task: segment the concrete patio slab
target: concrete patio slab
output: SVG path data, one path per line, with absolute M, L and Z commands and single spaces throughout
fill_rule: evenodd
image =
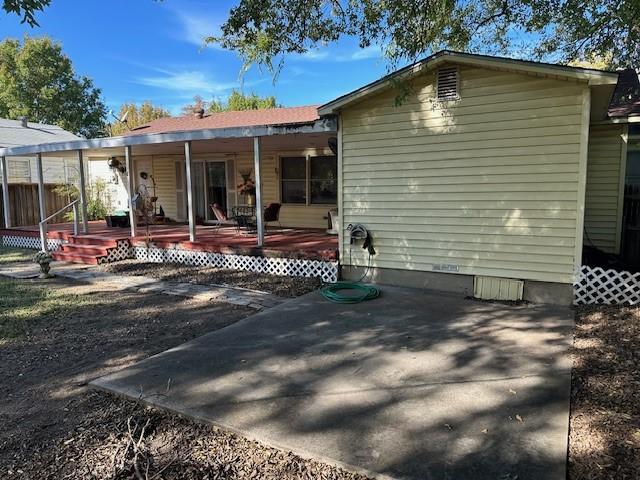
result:
M 570 385 L 569 349 L 574 318 L 570 308 L 539 306 L 511 306 L 477 302 L 441 293 L 386 287 L 381 298 L 360 305 L 337 305 L 326 302 L 317 292 L 275 307 L 93 382 L 94 386 L 136 398 L 142 394 L 147 402 L 219 425 L 265 443 L 384 478 L 431 479 L 565 479 Z

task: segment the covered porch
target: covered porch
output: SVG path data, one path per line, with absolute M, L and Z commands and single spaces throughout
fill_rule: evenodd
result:
M 82 140 L 0 149 L 3 191 L 7 192 L 7 159 L 14 155 L 33 155 L 37 165 L 39 225 L 23 226 L 11 225 L 11 204 L 9 195 L 3 195 L 5 228 L 2 232 L 2 244 L 35 247 L 52 251 L 60 259 L 90 263 L 103 263 L 127 258 L 246 269 L 286 275 L 317 275 L 319 270 L 311 264 L 321 262 L 322 278 L 333 280 L 337 279 L 338 236 L 327 234 L 329 211 L 337 209 L 337 154 L 331 140 L 337 133 L 337 120 L 331 117 L 284 124 L 199 129 L 148 134 L 134 130 L 121 137 Z M 42 161 L 50 157 L 65 158 L 77 162 L 79 173 L 77 183 L 78 198 L 59 211 L 51 212 L 45 195 Z M 109 208 L 126 221 L 110 227 L 104 222 L 88 222 L 91 183 L 101 174 L 107 178 L 111 194 L 120 202 Z M 253 212 L 252 232 L 234 227 L 236 211 L 248 208 Z M 52 224 L 62 211 L 74 212 L 74 223 Z M 273 204 L 279 207 L 279 218 L 265 218 L 265 208 Z M 222 220 L 213 205 L 217 206 L 227 218 Z M 247 183 L 252 187 L 249 195 L 245 192 Z

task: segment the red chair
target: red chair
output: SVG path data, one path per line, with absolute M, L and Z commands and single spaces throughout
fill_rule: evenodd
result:
M 209 205 L 217 221 L 216 225 L 218 229 L 223 225 L 234 226 L 238 228 L 237 222 L 234 221 L 234 219 L 229 219 L 226 213 L 218 203 L 214 203 Z
M 279 214 L 281 207 L 281 203 L 271 203 L 265 208 L 263 216 L 263 220 L 266 227 L 268 223 L 277 222 L 280 229 L 282 228 L 279 218 Z

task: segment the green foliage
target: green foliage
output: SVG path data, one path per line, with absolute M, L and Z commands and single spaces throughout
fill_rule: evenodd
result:
M 214 101 L 209 104 L 208 109 L 209 112 L 238 111 L 264 109 L 276 108 L 280 105 L 277 104 L 275 96 L 261 97 L 254 93 L 246 94 L 233 90 L 226 103 L 226 104 L 218 101 Z
M 106 182 L 99 178 L 88 184 L 86 188 L 87 202 L 87 214 L 88 220 L 102 220 L 113 211 L 113 198 Z M 79 198 L 79 188 L 72 184 L 58 184 L 53 191 L 58 195 L 70 202 Z M 73 211 L 69 211 L 64 214 L 65 221 L 73 221 Z M 82 212 L 80 208 L 80 216 L 82 216 Z
M 239 4 L 232 8 L 219 36 L 206 38 L 207 42 L 238 52 L 244 60 L 244 69 L 253 64 L 265 66 L 276 74 L 282 66 L 286 54 L 300 54 L 325 46 L 343 36 L 357 37 L 361 48 L 380 45 L 393 68 L 403 61 L 411 61 L 442 48 L 519 56 L 568 62 L 609 59 L 608 67 L 621 67 L 640 64 L 640 29 L 637 22 L 640 17 L 640 2 L 635 0 L 432 0 L 380 1 L 376 0 L 240 0 Z
M 51 0 L 3 0 L 3 9 L 8 13 L 12 13 L 22 17 L 22 23 L 27 23 L 30 27 L 39 26 L 35 18 L 35 13 L 42 10 L 50 5 Z
M 139 105 L 132 103 L 126 103 L 121 106 L 118 115 L 119 120 L 128 112 L 126 123 L 114 122 L 110 124 L 109 129 L 111 136 L 116 136 L 121 135 L 127 131 L 150 122 L 157 119 L 172 116 L 169 111 L 161 107 L 155 106 L 148 100 Z
M 31 121 L 57 125 L 74 133 L 87 137 L 96 137 L 104 134 L 105 126 L 106 110 L 101 98 L 101 93 L 89 78 L 76 76 L 70 59 L 62 52 L 61 45 L 46 37 L 32 38 L 25 36 L 23 42 L 13 39 L 6 39 L 0 43 L 0 117 L 13 118 L 25 116 Z
M 239 111 L 263 109 L 276 108 L 280 106 L 277 102 L 275 96 L 262 97 L 254 93 L 246 94 L 233 90 L 226 102 L 215 100 L 210 102 L 204 101 L 202 97 L 198 96 L 194 97 L 194 103 L 185 106 L 182 110 L 183 115 L 189 115 L 199 109 L 202 109 L 211 113 L 215 113 L 227 111 Z

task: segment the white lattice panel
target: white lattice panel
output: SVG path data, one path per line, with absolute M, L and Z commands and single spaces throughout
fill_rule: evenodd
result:
M 2 245 L 9 247 L 30 249 L 39 250 L 41 247 L 40 239 L 39 237 L 4 235 L 2 238 Z M 65 241 L 60 239 L 47 239 L 47 243 L 49 251 L 57 251 Z
M 599 267 L 582 266 L 577 273 L 574 283 L 574 304 L 578 305 L 597 304 L 622 304 L 635 305 L 640 304 L 640 273 L 633 274 L 627 271 L 605 270 Z
M 332 262 L 312 260 L 235 255 L 208 252 L 204 252 L 176 249 L 164 249 L 156 248 L 134 247 L 134 258 L 155 263 L 179 263 L 193 266 L 210 267 L 250 271 L 285 276 L 319 277 L 326 282 L 336 282 L 338 273 L 338 262 Z
M 99 258 L 97 263 L 102 264 L 110 263 L 126 259 L 133 258 L 133 250 L 128 240 L 118 240 L 115 248 L 107 249 L 108 253 L 107 256 Z

